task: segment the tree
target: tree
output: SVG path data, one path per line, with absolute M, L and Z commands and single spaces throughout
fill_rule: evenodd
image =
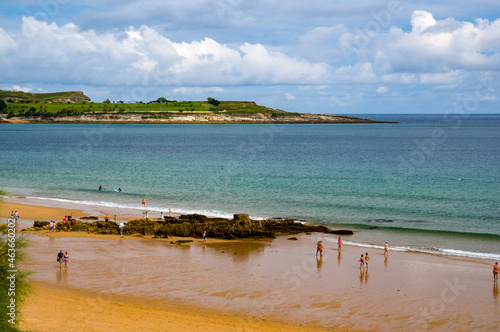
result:
M 167 103 L 168 101 L 167 99 L 163 97 L 159 97 L 156 101 L 158 103 Z
M 7 105 L 5 101 L 4 100 L 0 100 L 0 112 L 4 113 L 3 112 L 3 110 L 7 108 Z
M 104 103 L 108 103 L 109 105 L 110 101 L 111 100 L 107 99 L 102 102 Z
M 213 98 L 209 97 L 207 99 L 208 103 L 216 107 L 220 104 L 220 101 L 217 100 Z

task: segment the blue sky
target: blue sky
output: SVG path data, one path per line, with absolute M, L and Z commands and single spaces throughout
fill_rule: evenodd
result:
M 0 89 L 36 92 L 82 90 L 93 100 L 150 101 L 161 96 L 178 100 L 203 100 L 210 96 L 222 100 L 252 100 L 259 104 L 294 112 L 346 114 L 394 113 L 499 113 L 500 83 L 500 4 L 497 0 L 460 1 L 365 1 L 360 4 L 349 1 L 304 1 L 188 0 L 182 1 L 160 0 L 141 1 L 129 0 L 3 0 L 0 9 Z

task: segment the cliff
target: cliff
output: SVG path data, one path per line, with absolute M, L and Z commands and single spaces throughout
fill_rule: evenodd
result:
M 320 114 L 314 114 L 304 113 L 300 114 L 274 113 L 241 113 L 237 114 L 217 113 L 184 114 L 180 113 L 172 113 L 167 115 L 135 114 L 128 113 L 120 114 L 87 114 L 80 115 L 53 117 L 13 117 L 9 118 L 3 117 L 4 121 L 38 123 L 137 123 L 135 124 L 148 123 L 179 124 L 231 124 L 246 123 L 250 124 L 281 123 L 354 123 L 377 123 L 377 121 L 351 116 Z M 0 121 L 3 119 L 0 114 Z

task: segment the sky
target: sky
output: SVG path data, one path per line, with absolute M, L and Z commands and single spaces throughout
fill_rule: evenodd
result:
M 150 101 L 162 97 L 172 100 L 206 100 L 208 96 L 221 100 L 245 100 L 291 112 L 342 114 L 420 113 L 448 113 L 471 114 L 500 113 L 500 4 L 498 0 L 457 1 L 429 0 L 402 1 L 390 0 L 368 0 L 358 3 L 345 0 L 282 1 L 272 0 L 148 0 L 3 0 L 0 4 L 0 89 L 33 92 L 82 91 L 94 101 Z

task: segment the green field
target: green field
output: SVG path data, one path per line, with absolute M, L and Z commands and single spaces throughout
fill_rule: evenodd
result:
M 145 114 L 150 116 L 161 115 L 167 115 L 171 113 L 190 113 L 194 114 L 205 113 L 217 113 L 222 112 L 230 114 L 267 113 L 284 113 L 284 112 L 257 105 L 253 102 L 239 101 L 219 101 L 209 98 L 205 101 L 169 101 L 164 98 L 159 98 L 154 101 L 147 102 L 125 103 L 121 101 L 115 102 L 110 101 L 98 103 L 86 101 L 87 97 L 81 92 L 65 92 L 38 94 L 0 90 L 0 113 L 7 114 L 7 118 L 14 117 L 31 117 L 36 116 L 49 117 L 72 116 L 87 114 L 106 114 L 110 113 L 122 114 L 126 113 Z M 57 102 L 54 100 L 70 99 L 78 101 Z

